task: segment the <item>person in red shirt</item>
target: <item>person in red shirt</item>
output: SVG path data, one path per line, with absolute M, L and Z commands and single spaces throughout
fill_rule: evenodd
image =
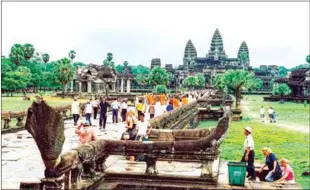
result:
M 77 127 L 75 131 L 75 133 L 79 136 L 80 144 L 85 144 L 91 141 L 93 141 L 97 140 L 97 137 L 93 128 L 91 126 L 90 128 L 90 123 L 87 121 L 83 122 L 80 122 Z

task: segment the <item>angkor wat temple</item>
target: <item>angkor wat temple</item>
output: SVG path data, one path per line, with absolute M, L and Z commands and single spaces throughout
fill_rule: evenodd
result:
M 197 73 L 203 73 L 205 77 L 207 85 L 212 85 L 212 77 L 219 73 L 220 74 L 232 69 L 250 69 L 250 64 L 249 53 L 247 45 L 244 40 L 241 44 L 239 50 L 235 58 L 229 58 L 225 51 L 222 37 L 218 29 L 216 29 L 213 35 L 211 42 L 210 48 L 205 57 L 198 57 L 196 49 L 192 41 L 190 39 L 187 43 L 185 48 L 183 60 L 183 64 L 177 67 L 179 68 L 173 69 L 171 64 L 166 64 L 164 67 L 174 74 L 175 80 L 173 85 L 175 89 L 180 88 L 183 86 L 184 79 L 189 75 Z M 155 66 L 160 66 L 160 60 L 157 59 L 152 59 L 151 65 L 151 69 Z M 241 60 L 240 54 L 244 51 L 247 55 L 247 59 Z

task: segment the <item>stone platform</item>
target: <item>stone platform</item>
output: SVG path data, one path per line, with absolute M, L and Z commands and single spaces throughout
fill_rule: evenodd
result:
M 34 140 L 31 135 L 28 131 L 24 130 L 16 133 L 5 134 L 1 136 L 2 140 L 2 161 L 1 165 L 2 169 L 1 184 L 1 189 L 19 189 L 20 185 L 20 182 L 38 182 L 44 177 L 44 173 L 45 167 L 42 160 L 39 150 Z M 112 116 L 108 114 L 106 130 L 107 131 L 103 132 L 99 130 L 99 119 L 93 120 L 92 118 L 92 124 L 96 124 L 95 130 L 97 135 L 99 139 L 120 139 L 121 135 L 125 130 L 125 123 L 112 124 Z M 78 146 L 79 142 L 77 135 L 75 133 L 75 128 L 73 124 L 73 120 L 64 120 L 65 126 L 65 135 L 66 139 L 61 153 L 67 152 L 69 150 Z M 110 156 L 107 160 L 106 164 L 108 166 L 116 160 L 119 159 L 119 156 Z

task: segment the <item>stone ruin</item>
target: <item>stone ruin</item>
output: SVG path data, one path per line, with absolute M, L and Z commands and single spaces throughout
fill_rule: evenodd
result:
M 98 140 L 82 145 L 63 154 L 61 154 L 62 147 L 65 139 L 64 134 L 64 124 L 60 113 L 45 103 L 45 101 L 39 102 L 34 102 L 28 111 L 26 126 L 27 131 L 32 135 L 39 148 L 45 167 L 45 177 L 42 181 L 42 186 L 46 189 L 89 189 L 96 188 L 100 185 L 111 182 L 124 184 L 135 181 L 139 187 L 139 182 L 153 181 L 159 188 L 161 183 L 169 183 L 173 181 L 180 181 L 185 180 L 192 184 L 198 182 L 208 185 L 217 183 L 217 179 L 219 166 L 219 147 L 225 136 L 229 127 L 231 119 L 229 108 L 222 109 L 218 114 L 219 118 L 217 126 L 209 129 L 187 129 L 192 120 L 192 115 L 197 120 L 205 118 L 199 114 L 199 108 L 204 107 L 208 107 L 208 100 L 204 101 L 200 100 L 175 110 L 175 111 L 151 120 L 151 124 L 155 129 L 151 131 L 151 137 L 152 141 L 143 142 L 119 140 Z M 158 159 L 187 160 L 196 160 L 201 162 L 201 176 L 194 179 L 181 177 L 183 178 L 164 176 L 160 176 L 160 171 L 157 170 L 156 163 Z M 140 176 L 135 175 L 115 174 L 106 173 L 105 161 L 111 155 L 115 155 L 134 156 L 143 155 L 146 165 L 145 174 Z M 211 109 L 206 109 L 211 113 Z M 158 138 L 163 136 L 168 138 L 162 138 Z

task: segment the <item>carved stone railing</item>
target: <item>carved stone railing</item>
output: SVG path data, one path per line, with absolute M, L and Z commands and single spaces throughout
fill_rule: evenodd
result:
M 7 112 L 2 112 L 1 117 L 1 118 L 3 121 L 2 135 L 3 134 L 10 132 L 18 131 L 19 130 L 24 129 L 24 124 L 25 126 L 24 120 L 27 115 L 27 111 L 9 111 Z M 57 106 L 53 107 L 54 109 L 62 115 L 63 119 L 67 119 L 72 117 L 69 116 L 72 114 L 69 114 L 71 109 L 71 105 L 65 105 L 63 106 Z M 18 127 L 12 127 L 12 120 L 14 119 L 18 120 L 17 121 L 15 125 Z M 80 107 L 83 110 L 85 106 L 85 103 L 82 103 Z
M 104 173 L 106 168 L 105 163 L 106 159 L 111 155 L 128 155 L 132 156 L 143 155 L 146 163 L 145 175 L 157 175 L 158 171 L 156 167 L 156 163 L 158 158 L 199 160 L 202 164 L 201 177 L 205 182 L 216 183 L 217 177 L 217 173 L 215 165 L 219 163 L 219 147 L 225 136 L 231 121 L 229 110 L 224 110 L 224 116 L 219 120 L 216 128 L 209 130 L 188 130 L 184 131 L 176 130 L 173 134 L 177 137 L 188 137 L 192 136 L 194 140 L 158 141 L 148 141 L 144 142 L 115 140 L 97 140 L 84 145 L 81 145 L 61 155 L 61 150 L 65 139 L 64 134 L 64 126 L 61 114 L 44 102 L 38 103 L 34 102 L 30 109 L 29 107 L 26 124 L 26 128 L 32 135 L 36 142 L 41 153 L 42 158 L 45 165 L 45 177 L 42 182 L 45 189 L 60 189 L 64 186 L 65 189 L 79 189 L 92 186 L 102 179 L 102 177 L 109 177 L 108 173 Z M 83 180 L 88 182 L 82 184 Z

